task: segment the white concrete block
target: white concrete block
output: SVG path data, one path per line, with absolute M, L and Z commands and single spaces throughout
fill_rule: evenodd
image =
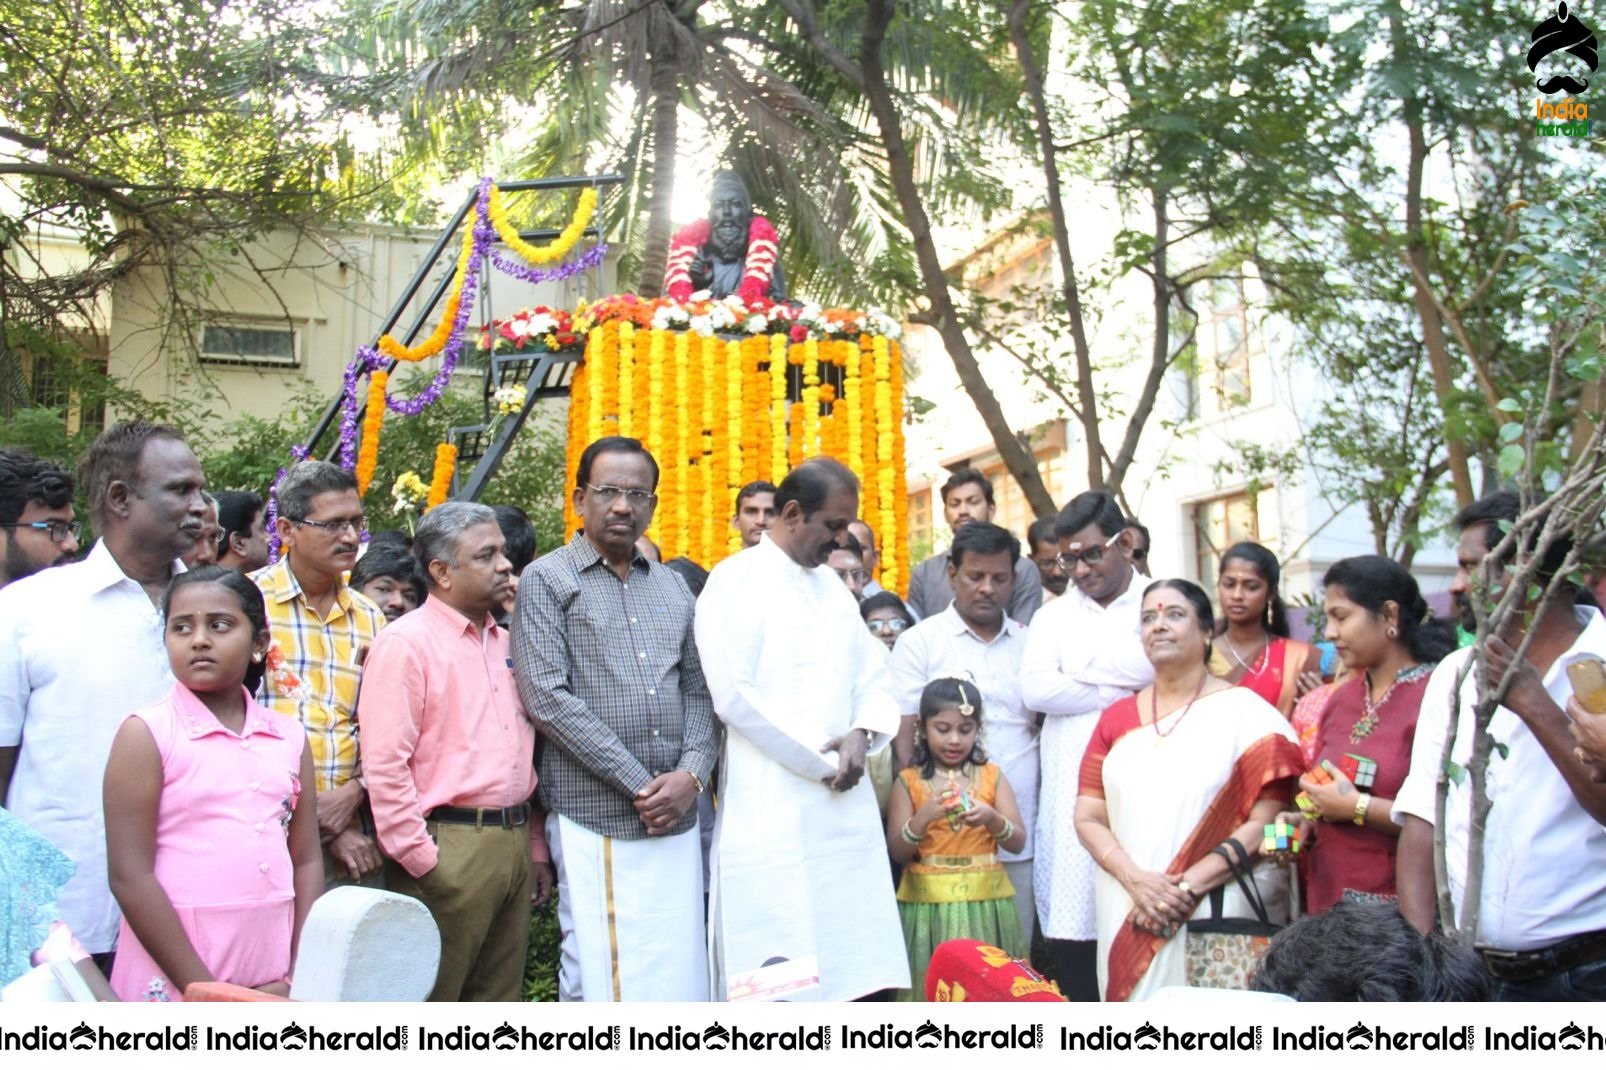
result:
M 422 1001 L 433 988 L 440 959 L 440 935 L 427 908 L 420 901 L 400 894 L 359 887 L 339 887 L 326 892 L 312 907 L 302 931 L 291 993 L 294 1000 L 321 1002 Z

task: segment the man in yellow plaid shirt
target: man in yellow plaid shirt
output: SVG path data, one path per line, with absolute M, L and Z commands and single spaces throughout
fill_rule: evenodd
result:
M 251 576 L 264 593 L 273 640 L 263 684 L 264 703 L 280 713 L 296 716 L 305 727 L 316 775 L 318 819 L 325 850 L 325 874 L 327 884 L 358 882 L 377 886 L 383 862 L 366 813 L 366 794 L 362 779 L 356 706 L 362 662 L 385 617 L 375 604 L 346 585 L 344 575 L 354 565 L 366 522 L 353 476 L 333 463 L 307 460 L 292 467 L 279 486 L 277 530 L 284 552 L 282 559 Z

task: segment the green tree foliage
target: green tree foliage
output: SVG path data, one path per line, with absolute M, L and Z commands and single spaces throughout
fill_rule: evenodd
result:
M 342 91 L 309 63 L 317 31 L 315 10 L 283 0 L 243 0 L 223 6 L 186 0 L 0 0 L 0 178 L 19 192 L 21 206 L 0 214 L 0 311 L 11 343 L 19 326 L 56 339 L 98 322 L 98 304 L 113 282 L 144 266 L 157 265 L 166 283 L 169 311 L 182 324 L 217 252 L 245 252 L 253 239 L 273 227 L 309 228 L 358 200 L 371 208 L 378 176 L 358 156 L 345 130 Z M 88 258 L 66 271 L 41 257 L 34 235 L 58 227 L 79 238 Z

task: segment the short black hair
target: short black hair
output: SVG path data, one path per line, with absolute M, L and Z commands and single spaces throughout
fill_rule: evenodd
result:
M 967 466 L 954 471 L 940 489 L 939 500 L 944 503 L 949 494 L 968 484 L 975 484 L 981 487 L 988 506 L 994 506 L 994 492 L 991 482 L 985 474 L 975 468 Z
M 536 531 L 527 513 L 516 505 L 501 504 L 492 507 L 505 541 L 504 554 L 512 564 L 514 576 L 521 575 L 525 568 L 534 560 L 538 547 Z
M 848 467 L 833 458 L 824 455 L 811 458 L 790 471 L 776 489 L 775 506 L 778 515 L 791 501 L 798 501 L 805 520 L 821 509 L 833 491 L 846 490 L 857 495 L 860 485 L 858 479 Z
M 1040 546 L 1051 543 L 1057 547 L 1057 517 L 1050 516 L 1037 519 L 1028 528 L 1027 537 L 1031 552 L 1035 554 Z
M 263 498 L 251 491 L 221 491 L 216 495 L 218 520 L 225 546 L 228 540 L 235 535 L 248 536 L 264 506 Z
M 427 595 L 426 581 L 412 552 L 392 541 L 370 541 L 369 546 L 351 570 L 348 585 L 353 589 L 359 590 L 375 579 L 388 578 L 411 585 L 415 594 L 415 601 L 421 604 Z
M 320 494 L 352 492 L 358 491 L 358 484 L 353 473 L 329 461 L 305 460 L 293 465 L 280 483 L 276 492 L 278 515 L 293 522 L 304 521 L 312 509 L 312 499 Z
M 98 524 L 103 522 L 108 489 L 113 482 L 122 482 L 133 487 L 137 483 L 140 465 L 146 445 L 152 440 L 164 438 L 186 444 L 183 434 L 171 426 L 140 420 L 118 422 L 95 438 L 78 461 L 79 477 L 87 497 L 91 518 Z
M 1085 491 L 1071 499 L 1060 512 L 1056 521 L 1056 536 L 1062 539 L 1072 536 L 1094 523 L 1105 536 L 1117 536 L 1128 524 L 1119 506 L 1111 495 L 1102 491 Z
M 1514 523 L 1522 513 L 1522 502 L 1518 493 L 1509 490 L 1496 492 L 1479 499 L 1461 510 L 1454 519 L 1455 528 L 1462 533 L 1476 526 L 1484 526 L 1485 552 L 1492 552 L 1506 535 L 1501 525 Z M 1540 563 L 1537 578 L 1541 584 L 1547 584 L 1562 567 L 1573 546 L 1572 538 L 1562 535 L 1551 543 Z M 1531 553 L 1537 544 L 1540 528 L 1543 522 L 1530 528 L 1523 541 L 1523 550 Z M 1498 559 L 1501 566 L 1510 565 L 1516 558 L 1517 548 L 1514 544 Z
M 864 554 L 863 546 L 855 536 L 849 531 L 844 530 L 840 540 L 833 550 L 845 550 L 862 559 Z
M 1146 545 L 1152 545 L 1152 538 L 1149 529 L 1143 524 L 1135 518 L 1128 518 L 1127 524 L 1127 528 L 1139 533 L 1143 536 Z
M 1323 913 L 1305 917 L 1276 934 L 1263 954 L 1248 985 L 1252 991 L 1284 994 L 1302 1002 L 1440 1002 L 1485 1001 L 1490 998 L 1490 978 L 1476 952 L 1436 934 L 1424 936 L 1405 919 L 1394 902 L 1344 897 Z
M 61 465 L 41 459 L 23 449 L 0 449 L 0 524 L 15 524 L 31 502 L 38 502 L 51 509 L 59 509 L 71 505 L 74 489 L 74 477 Z
M 956 531 L 948 553 L 948 562 L 958 569 L 966 553 L 988 555 L 1008 552 L 1011 570 L 1020 559 L 1020 541 L 1014 534 L 998 525 L 988 522 L 974 522 L 963 526 Z
M 709 572 L 690 558 L 681 556 L 662 563 L 664 567 L 678 574 L 686 584 L 694 599 L 698 598 L 706 585 Z
M 736 507 L 739 511 L 744 500 L 757 494 L 764 493 L 774 494 L 777 489 L 774 484 L 764 480 L 756 480 L 744 485 L 739 491 L 736 498 Z
M 576 471 L 577 489 L 582 489 L 590 483 L 591 471 L 595 458 L 605 453 L 628 453 L 645 457 L 651 473 L 652 489 L 655 493 L 659 480 L 659 467 L 654 457 L 638 439 L 618 435 L 601 437 L 588 445 L 581 454 Z
M 913 616 L 902 599 L 892 591 L 882 590 L 862 600 L 859 607 L 862 619 L 867 620 L 870 614 L 876 610 L 889 608 L 894 610 L 906 621 L 906 628 L 915 626 L 916 622 Z

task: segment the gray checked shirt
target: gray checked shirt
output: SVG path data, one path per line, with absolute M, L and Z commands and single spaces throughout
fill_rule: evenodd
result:
M 516 681 L 524 706 L 548 742 L 540 761 L 539 793 L 544 806 L 598 834 L 621 839 L 645 839 L 647 830 L 633 806 L 634 795 L 658 775 L 677 770 L 689 771 L 706 786 L 719 750 L 718 730 L 693 634 L 694 600 L 680 576 L 636 554 L 626 583 L 581 534 L 569 543 L 527 567 L 520 580 L 511 636 Z M 675 834 L 691 829 L 698 820 L 695 806 L 674 827 Z

